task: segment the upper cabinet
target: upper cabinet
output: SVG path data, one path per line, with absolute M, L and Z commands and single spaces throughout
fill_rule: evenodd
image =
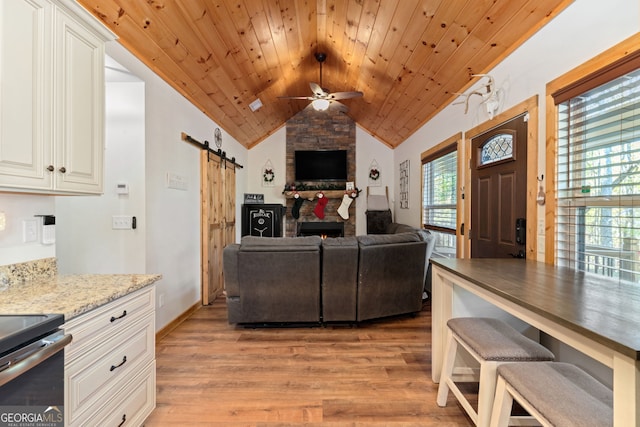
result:
M 100 194 L 103 190 L 104 124 L 104 42 L 115 38 L 113 34 L 73 1 L 53 0 L 1 0 L 0 5 L 0 191 L 14 191 L 61 194 L 68 193 Z

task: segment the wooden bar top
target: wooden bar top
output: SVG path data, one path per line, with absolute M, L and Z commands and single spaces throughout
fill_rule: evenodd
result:
M 636 360 L 640 360 L 640 284 L 626 283 L 600 276 L 538 262 L 527 261 L 519 259 L 499 259 L 477 258 L 475 259 L 431 259 L 432 264 L 450 272 L 492 293 L 527 309 Z

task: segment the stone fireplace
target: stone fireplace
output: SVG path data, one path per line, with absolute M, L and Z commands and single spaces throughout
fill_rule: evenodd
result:
M 298 189 L 302 183 L 304 189 L 311 188 L 313 189 L 299 192 L 304 200 L 299 210 L 299 218 L 293 218 L 292 211 L 294 200 L 292 193 L 286 192 L 286 201 L 287 211 L 285 223 L 285 236 L 298 236 L 299 227 L 301 223 L 317 222 L 322 223 L 339 223 L 343 225 L 342 236 L 355 236 L 355 202 L 350 203 L 348 219 L 343 219 L 337 212 L 343 201 L 344 191 L 332 188 L 339 185 L 343 188 L 344 182 L 337 183 L 309 182 L 295 183 L 294 156 L 296 150 L 347 150 L 347 181 L 355 181 L 356 175 L 355 142 L 355 122 L 345 114 L 331 109 L 324 111 L 316 111 L 311 108 L 306 108 L 286 122 L 286 183 L 291 184 L 297 184 Z M 318 203 L 317 193 L 326 187 L 331 191 L 324 191 L 328 201 L 323 211 L 325 218 L 320 218 L 313 212 Z

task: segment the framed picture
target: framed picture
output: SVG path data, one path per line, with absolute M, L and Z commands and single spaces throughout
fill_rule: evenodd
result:
M 409 169 L 410 165 L 409 160 L 404 160 L 406 161 L 401 162 L 399 168 L 400 176 L 399 180 L 400 186 L 400 208 L 405 209 L 409 209 Z

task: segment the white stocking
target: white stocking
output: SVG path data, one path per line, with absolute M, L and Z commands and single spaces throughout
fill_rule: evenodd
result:
M 348 194 L 344 194 L 342 202 L 340 206 L 337 210 L 338 214 L 345 220 L 349 219 L 349 213 L 348 211 L 349 207 L 353 200 Z

